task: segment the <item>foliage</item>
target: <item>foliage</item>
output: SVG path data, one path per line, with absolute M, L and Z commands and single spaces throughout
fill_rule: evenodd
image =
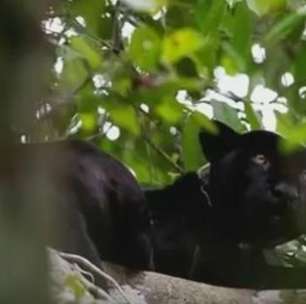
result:
M 45 128 L 49 139 L 76 136 L 91 139 L 132 168 L 141 182 L 163 184 L 180 172 L 196 169 L 205 162 L 198 143 L 197 132 L 203 127 L 215 131 L 210 119 L 212 110 L 214 118 L 225 122 L 240 131 L 267 127 L 263 114 L 268 112 L 277 116 L 278 131 L 289 136 L 296 130 L 305 130 L 306 62 L 305 1 L 291 0 L 129 0 L 122 1 L 100 0 L 62 0 L 49 9 L 43 26 L 53 47 L 54 68 L 51 72 L 50 96 L 38 111 L 39 123 Z M 224 80 L 239 79 L 245 80 L 237 85 L 224 85 Z M 305 142 L 306 132 L 299 131 L 293 140 Z

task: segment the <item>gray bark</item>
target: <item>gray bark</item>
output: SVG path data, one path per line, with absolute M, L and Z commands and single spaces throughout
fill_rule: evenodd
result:
M 78 303 L 82 304 L 86 303 L 107 304 L 123 303 L 146 304 L 160 304 L 164 303 L 171 304 L 216 304 L 290 304 L 302 304 L 306 303 L 306 290 L 266 290 L 264 291 L 218 287 L 186 280 L 152 272 L 135 272 L 123 267 L 104 262 L 102 266 L 105 272 L 113 278 L 120 286 L 120 291 L 113 283 L 108 280 L 108 288 L 103 290 L 97 286 L 98 291 L 94 289 L 91 282 L 80 273 L 80 268 L 66 261 L 52 250 L 52 259 L 51 268 L 53 292 L 56 296 L 57 303 L 65 304 L 70 303 Z M 78 278 L 79 282 L 84 288 L 83 292 L 76 292 L 77 288 L 77 281 L 73 284 L 71 278 Z M 85 263 L 80 263 L 80 267 L 87 271 L 94 270 L 87 267 L 84 268 Z M 75 294 L 79 293 L 79 297 Z

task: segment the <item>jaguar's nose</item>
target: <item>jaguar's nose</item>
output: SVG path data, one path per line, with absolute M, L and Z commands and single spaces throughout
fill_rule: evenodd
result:
M 280 182 L 276 184 L 274 188 L 274 193 L 279 199 L 283 199 L 287 201 L 290 201 L 298 199 L 299 193 L 298 195 L 298 190 L 296 187 L 285 182 Z

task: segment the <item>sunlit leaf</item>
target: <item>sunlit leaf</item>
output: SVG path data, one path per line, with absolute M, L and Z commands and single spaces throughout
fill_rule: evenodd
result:
M 178 103 L 175 99 L 166 97 L 155 107 L 155 112 L 164 120 L 168 123 L 172 124 L 176 124 L 182 117 L 183 112 L 183 108 L 181 104 Z
M 82 131 L 83 129 L 85 133 L 89 133 L 93 132 L 96 128 L 97 124 L 96 115 L 93 113 L 89 112 L 87 113 L 80 113 L 80 119 L 82 123 Z
M 142 69 L 148 71 L 155 69 L 159 60 L 160 53 L 161 49 L 161 41 L 157 33 L 151 28 L 147 26 L 143 26 L 136 29 L 133 34 L 131 39 L 131 43 L 129 49 L 129 55 L 136 65 L 137 65 Z
M 125 105 L 121 104 L 122 105 L 115 105 L 109 109 L 112 121 L 121 127 L 132 133 L 133 135 L 138 136 L 140 133 L 140 125 L 135 111 L 133 107 L 129 105 Z
M 92 69 L 96 69 L 97 68 L 101 65 L 102 61 L 101 52 L 97 52 L 99 51 L 91 44 L 89 40 L 88 40 L 83 36 L 75 36 L 77 37 L 72 37 L 70 40 L 70 46 L 75 50 L 85 59 L 86 59 Z
M 163 50 L 162 59 L 167 63 L 173 63 L 184 57 L 188 57 L 190 55 L 194 52 L 200 49 L 204 42 L 202 35 L 194 30 L 193 29 L 183 28 L 165 37 L 163 44 Z

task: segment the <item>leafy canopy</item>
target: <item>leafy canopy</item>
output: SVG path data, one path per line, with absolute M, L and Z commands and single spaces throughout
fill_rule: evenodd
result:
M 197 168 L 205 163 L 199 147 L 197 134 L 200 128 L 215 130 L 209 118 L 214 117 L 242 132 L 247 126 L 252 129 L 265 128 L 270 124 L 265 115 L 277 121 L 276 129 L 296 142 L 306 142 L 306 115 L 306 55 L 305 6 L 304 1 L 269 0 L 126 0 L 118 1 L 96 0 L 63 0 L 49 10 L 43 25 L 49 40 L 53 44 L 54 67 L 50 73 L 50 98 L 39 111 L 39 121 L 51 138 L 77 136 L 93 140 L 105 150 L 116 156 L 132 168 L 141 182 L 163 184 L 179 173 Z

